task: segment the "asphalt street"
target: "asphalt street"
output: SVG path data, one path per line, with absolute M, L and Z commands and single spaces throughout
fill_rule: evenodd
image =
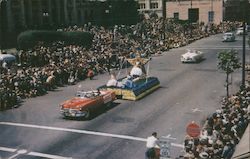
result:
M 224 87 L 225 81 L 225 74 L 217 69 L 217 53 L 223 50 L 234 49 L 238 51 L 241 57 L 242 40 L 239 36 L 235 42 L 222 43 L 222 34 L 218 34 L 195 42 L 187 46 L 165 52 L 162 56 L 154 57 L 150 63 L 150 75 L 158 77 L 161 83 L 161 88 L 142 99 L 138 101 L 130 101 L 116 100 L 114 106 L 100 112 L 92 120 L 67 120 L 62 117 L 59 112 L 59 104 L 65 100 L 73 97 L 77 90 L 81 89 L 86 90 L 90 90 L 104 84 L 109 78 L 108 74 L 99 75 L 93 80 L 86 80 L 72 86 L 62 87 L 43 96 L 25 100 L 19 108 L 9 110 L 0 112 L 0 158 L 13 159 L 49 158 L 58 159 L 64 159 L 68 158 L 79 159 L 139 159 L 144 158 L 145 146 L 145 138 L 150 135 L 154 131 L 158 132 L 158 136 L 165 136 L 172 137 L 171 156 L 173 158 L 183 153 L 182 145 L 186 134 L 185 130 L 188 123 L 194 121 L 202 125 L 207 117 L 217 109 L 219 108 L 222 97 L 227 94 Z M 200 63 L 194 64 L 182 64 L 179 57 L 189 48 L 194 48 L 204 52 L 206 59 Z M 235 93 L 239 88 L 241 80 L 241 69 L 232 74 L 232 84 L 230 87 L 230 94 Z M 125 74 L 126 70 L 122 70 L 122 75 Z M 249 63 L 249 56 L 245 58 Z M 249 53 L 249 49 L 247 45 L 247 53 Z

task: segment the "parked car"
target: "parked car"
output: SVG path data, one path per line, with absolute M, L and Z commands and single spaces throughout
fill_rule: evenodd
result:
M 0 54 L 0 61 L 11 62 L 12 62 L 16 61 L 16 57 L 14 55 L 8 54 Z
M 190 50 L 188 49 L 186 53 L 181 55 L 181 62 L 184 63 L 189 63 L 198 62 L 204 59 L 204 55 L 203 52 L 195 50 Z
M 237 28 L 236 33 L 236 35 L 243 35 L 243 30 L 244 32 L 243 27 L 239 27 L 241 28 Z M 245 31 L 246 35 L 248 31 L 248 27 L 246 27 Z
M 93 113 L 101 108 L 111 104 L 116 98 L 115 93 L 111 91 L 102 91 L 97 90 L 93 91 L 79 91 L 77 92 L 75 97 L 62 103 L 60 106 L 60 110 L 62 115 L 65 117 L 86 118 L 86 119 L 91 118 L 91 117 Z
M 8 68 L 12 66 L 14 62 L 15 64 L 16 60 L 16 57 L 14 55 L 8 54 L 0 54 L 0 65 L 1 63 L 0 67 L 8 67 Z
M 234 33 L 230 32 L 227 32 L 223 34 L 223 42 L 231 42 L 235 41 L 235 37 Z

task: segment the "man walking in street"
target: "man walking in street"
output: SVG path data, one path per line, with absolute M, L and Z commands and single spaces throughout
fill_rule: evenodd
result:
M 147 140 L 146 147 L 147 149 L 145 154 L 146 158 L 147 159 L 155 159 L 156 157 L 156 155 L 155 148 L 159 148 L 158 143 L 157 132 L 153 132 L 152 135 L 153 136 L 148 137 Z

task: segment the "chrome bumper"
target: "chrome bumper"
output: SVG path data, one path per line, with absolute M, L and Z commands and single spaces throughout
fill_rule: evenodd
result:
M 62 109 L 62 107 L 60 111 L 63 116 L 68 117 L 83 117 L 87 114 L 86 113 L 85 111 L 82 111 L 74 109 Z

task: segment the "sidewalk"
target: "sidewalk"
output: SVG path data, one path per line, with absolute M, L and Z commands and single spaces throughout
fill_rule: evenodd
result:
M 250 126 L 249 123 L 245 131 L 245 132 L 242 137 L 240 142 L 236 147 L 236 149 L 233 155 L 232 159 L 245 159 L 250 158 Z

